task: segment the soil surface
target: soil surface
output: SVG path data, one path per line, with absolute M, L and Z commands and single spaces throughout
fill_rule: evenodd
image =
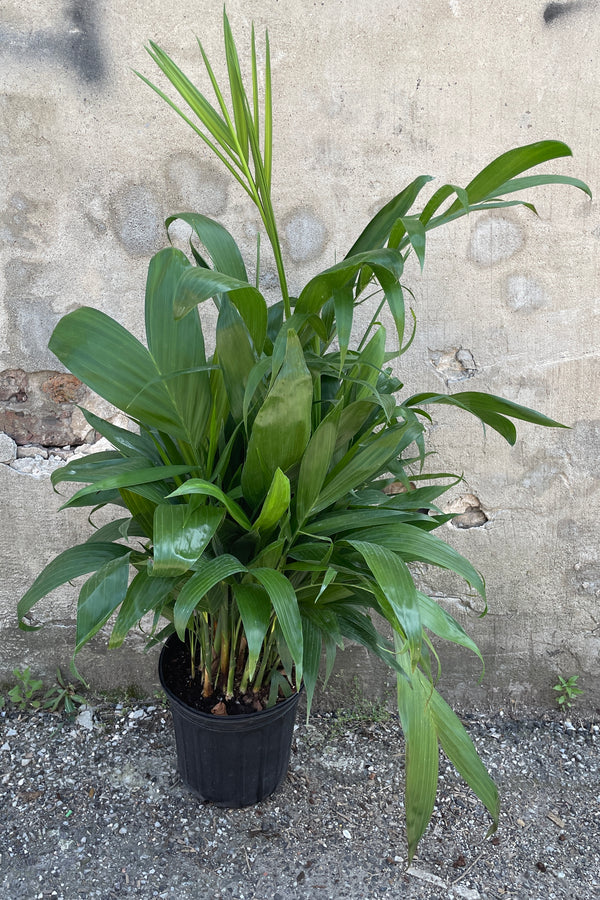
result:
M 92 698 L 77 718 L 5 708 L 0 713 L 0 896 L 15 900 L 96 898 L 176 898 L 180 900 L 268 900 L 412 898 L 555 900 L 588 900 L 600 896 L 600 727 L 597 719 L 581 721 L 549 716 L 533 719 L 480 715 L 464 718 L 470 734 L 502 793 L 503 806 L 499 833 L 486 841 L 487 813 L 445 760 L 441 760 L 440 790 L 432 821 L 411 867 L 407 870 L 402 798 L 404 745 L 397 719 L 378 710 L 374 721 L 355 711 L 339 717 L 314 715 L 306 726 L 300 711 L 288 777 L 279 792 L 256 807 L 226 811 L 199 802 L 184 789 L 175 770 L 175 751 L 170 714 L 161 701 L 112 703 Z
M 169 645 L 162 661 L 162 667 L 165 683 L 174 695 L 191 708 L 206 714 L 224 716 L 251 715 L 268 707 L 269 693 L 267 689 L 256 692 L 251 691 L 242 694 L 239 690 L 235 690 L 229 699 L 224 692 L 217 691 L 205 697 L 203 693 L 202 669 L 196 668 L 196 676 L 192 680 L 188 646 L 178 641 Z M 286 698 L 281 696 L 275 702 L 282 702 Z

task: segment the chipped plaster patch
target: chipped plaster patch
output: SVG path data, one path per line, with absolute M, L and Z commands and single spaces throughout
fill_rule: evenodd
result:
M 534 279 L 524 275 L 511 275 L 507 280 L 507 284 L 508 304 L 513 310 L 526 312 L 540 308 L 546 305 L 548 301 L 547 295 L 543 287 Z
M 308 209 L 298 209 L 291 214 L 285 223 L 284 230 L 285 237 L 289 247 L 289 254 L 292 260 L 299 263 L 308 261 L 317 257 L 323 252 L 327 235 L 325 227 L 321 221 Z
M 521 229 L 514 223 L 499 217 L 489 217 L 476 225 L 472 233 L 470 251 L 472 257 L 479 265 L 488 266 L 496 264 L 511 257 L 520 250 L 523 244 L 523 237 Z
M 462 529 L 469 529 L 483 526 L 490 520 L 482 508 L 479 498 L 473 494 L 463 494 L 453 500 L 444 507 L 444 512 L 456 514 L 455 516 L 448 524 L 452 527 Z
M 111 208 L 114 230 L 118 239 L 127 252 L 132 256 L 142 256 L 155 252 L 160 248 L 163 237 L 162 219 L 164 218 L 160 201 L 145 184 L 130 184 L 112 198 Z
M 438 374 L 443 378 L 446 384 L 465 380 L 474 377 L 477 371 L 477 366 L 470 350 L 460 347 L 458 348 L 454 347 L 447 350 L 438 350 L 428 349 L 429 360 Z

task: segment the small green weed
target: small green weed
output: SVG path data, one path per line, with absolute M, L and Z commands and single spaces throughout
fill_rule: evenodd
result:
M 53 712 L 57 711 L 62 707 L 67 715 L 73 714 L 76 710 L 78 706 L 86 702 L 85 698 L 77 692 L 77 685 L 66 681 L 59 668 L 56 669 L 56 682 L 44 695 L 42 708 Z M 82 684 L 85 684 L 80 678 L 76 679 Z
M 8 696 L 12 703 L 20 709 L 24 710 L 30 707 L 36 709 L 40 707 L 42 701 L 35 696 L 40 693 L 43 686 L 43 681 L 32 678 L 30 666 L 22 670 L 17 668 L 13 669 L 13 675 L 16 680 L 15 686 L 8 692 Z
M 31 709 L 42 709 L 55 712 L 62 708 L 68 714 L 74 713 L 78 705 L 85 703 L 85 698 L 77 692 L 77 685 L 66 680 L 58 667 L 56 671 L 56 683 L 43 693 L 43 680 L 32 677 L 30 667 L 23 669 L 14 668 L 13 672 L 16 682 L 15 686 L 8 691 L 8 697 L 17 708 L 22 710 Z M 76 676 L 78 681 L 83 684 L 82 679 Z
M 553 690 L 557 692 L 556 701 L 560 708 L 571 708 L 577 697 L 583 694 L 583 690 L 577 687 L 579 675 L 574 675 L 567 679 L 558 675 L 558 682 L 553 686 Z
M 338 710 L 333 721 L 333 729 L 334 733 L 340 733 L 348 727 L 354 725 L 362 725 L 387 722 L 391 716 L 385 697 L 371 700 L 364 696 L 359 679 L 355 676 L 349 698 L 349 705 Z

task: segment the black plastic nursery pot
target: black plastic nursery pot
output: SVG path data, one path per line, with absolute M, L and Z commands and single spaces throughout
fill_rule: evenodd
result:
M 288 770 L 292 738 L 300 692 L 271 708 L 245 715 L 219 716 L 202 712 L 191 707 L 174 694 L 165 678 L 169 661 L 181 644 L 177 635 L 172 635 L 164 645 L 159 658 L 159 676 L 161 684 L 167 695 L 174 722 L 178 770 L 184 784 L 202 800 L 211 802 L 222 807 L 236 808 L 255 804 L 270 796 L 282 783 Z

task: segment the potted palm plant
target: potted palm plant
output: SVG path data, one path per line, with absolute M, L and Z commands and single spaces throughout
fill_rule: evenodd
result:
M 77 610 L 75 654 L 111 620 L 109 647 L 117 647 L 140 621 L 150 622 L 148 645 L 165 642 L 159 669 L 174 710 L 180 772 L 185 782 L 203 797 L 229 806 L 255 802 L 274 790 L 285 774 L 298 692 L 304 686 L 309 713 L 323 654 L 327 675 L 344 640 L 357 641 L 390 666 L 397 676 L 398 711 L 406 740 L 405 770 L 408 855 L 411 859 L 432 814 L 438 778 L 438 743 L 489 811 L 495 829 L 498 816 L 498 794 L 460 721 L 435 688 L 435 639 L 449 640 L 481 655 L 463 628 L 416 584 L 410 564 L 417 561 L 457 572 L 485 600 L 484 581 L 473 565 L 433 533 L 448 519 L 435 504 L 452 483 L 447 476 L 425 471 L 427 407 L 446 403 L 472 414 L 514 444 L 514 419 L 560 428 L 553 419 L 505 399 L 479 392 L 401 394 L 395 363 L 409 347 L 402 276 L 406 258 L 413 252 L 423 266 L 428 231 L 471 213 L 525 202 L 505 197 L 540 184 L 570 184 L 590 194 L 584 182 L 562 175 L 524 174 L 543 162 L 571 154 L 563 143 L 548 140 L 508 151 L 484 168 L 466 187 L 440 186 L 418 210 L 414 206 L 430 177 L 418 177 L 378 212 L 341 261 L 313 277 L 296 298 L 290 297 L 271 195 L 272 150 L 271 81 L 267 35 L 264 89 L 260 93 L 254 32 L 250 52 L 251 88 L 246 91 L 230 26 L 224 17 L 225 52 L 231 104 L 226 100 L 203 49 L 199 47 L 217 100 L 214 106 L 154 42 L 147 51 L 190 109 L 186 113 L 158 87 L 141 76 L 189 124 L 254 201 L 273 251 L 281 298 L 269 305 L 261 291 L 259 265 L 252 283 L 234 237 L 218 223 L 198 213 L 178 213 L 165 223 L 183 222 L 191 234 L 187 253 L 170 245 L 150 259 L 145 296 L 146 346 L 103 312 L 82 306 L 60 320 L 48 346 L 70 371 L 131 419 L 129 431 L 83 410 L 88 422 L 114 449 L 69 462 L 51 476 L 55 488 L 63 481 L 84 484 L 62 508 L 115 506 L 123 513 L 50 563 L 17 605 L 21 628 L 36 628 L 29 615 L 36 601 L 75 576 L 89 575 L 80 592 Z M 208 301 L 218 309 L 214 353 L 206 355 L 202 322 Z M 375 288 L 370 323 L 356 335 L 355 310 Z M 390 635 L 381 633 L 371 619 L 374 612 L 387 623 Z M 389 309 L 390 334 L 380 321 L 383 306 Z

